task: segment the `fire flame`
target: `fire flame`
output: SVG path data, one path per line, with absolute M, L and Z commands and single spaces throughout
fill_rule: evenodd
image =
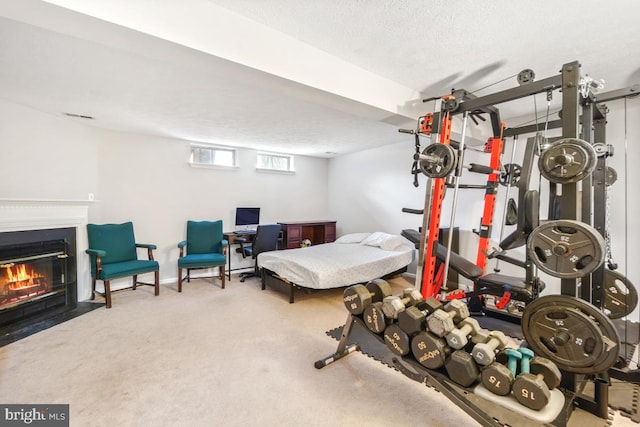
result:
M 15 267 L 11 267 L 7 269 L 7 277 L 9 282 L 18 282 L 29 281 L 36 278 L 44 277 L 31 269 L 28 271 L 25 264 L 20 265 Z

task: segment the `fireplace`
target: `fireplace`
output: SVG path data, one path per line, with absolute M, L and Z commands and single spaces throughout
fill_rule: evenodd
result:
M 45 316 L 49 312 L 54 313 L 75 308 L 77 304 L 76 255 L 76 227 L 17 231 L 0 233 L 0 327 L 39 315 Z

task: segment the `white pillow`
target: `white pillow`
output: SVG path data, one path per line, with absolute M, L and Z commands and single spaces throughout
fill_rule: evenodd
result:
M 384 250 L 391 251 L 396 249 L 400 246 L 406 245 L 409 241 L 403 237 L 399 235 L 394 235 L 382 232 L 374 232 L 367 238 L 360 243 L 369 246 L 379 247 Z
M 401 246 L 415 246 L 405 238 L 399 235 L 393 235 L 386 239 L 380 244 L 380 248 L 384 250 L 390 251 L 397 250 Z
M 374 232 L 369 236 L 361 242 L 361 244 L 369 246 L 380 247 L 381 244 L 390 237 L 394 236 L 393 235 L 383 232 Z
M 335 243 L 345 244 L 350 243 L 360 243 L 365 239 L 371 235 L 371 233 L 366 232 L 368 233 L 354 233 L 346 234 L 340 237 L 333 242 Z

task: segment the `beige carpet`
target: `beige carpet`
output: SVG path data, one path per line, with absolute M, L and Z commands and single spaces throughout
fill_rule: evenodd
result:
M 182 294 L 177 293 L 175 285 L 163 286 L 159 297 L 154 297 L 150 287 L 114 293 L 112 310 L 99 309 L 9 345 L 0 348 L 0 403 L 69 403 L 71 426 L 278 426 L 469 426 L 478 424 L 442 395 L 359 353 L 355 353 L 321 370 L 314 369 L 314 361 L 334 352 L 338 343 L 324 333 L 345 322 L 346 311 L 342 303 L 342 289 L 309 294 L 298 292 L 296 304 L 290 305 L 285 295 L 271 290 L 261 291 L 256 278 L 241 284 L 235 277 L 224 290 L 207 280 L 195 280 L 185 286 Z M 393 285 L 398 290 L 409 284 L 398 278 Z M 617 417 L 613 425 L 626 425 L 628 420 Z

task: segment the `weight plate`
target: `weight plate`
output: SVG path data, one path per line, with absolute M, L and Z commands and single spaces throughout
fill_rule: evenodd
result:
M 542 175 L 551 182 L 562 184 L 574 183 L 580 181 L 593 172 L 597 162 L 597 156 L 593 146 L 583 140 L 575 138 L 565 138 L 552 143 L 542 152 L 539 158 L 538 166 Z
M 620 342 L 616 329 L 610 319 L 594 306 L 578 298 L 564 295 L 551 295 L 538 298 L 526 306 L 522 319 L 522 328 L 525 339 L 529 346 L 535 353 L 551 360 L 561 369 L 570 372 L 588 374 L 604 372 L 614 365 L 618 358 Z
M 455 151 L 450 145 L 438 143 L 434 143 L 429 145 L 423 150 L 422 155 L 428 157 L 428 160 L 421 160 L 419 161 L 421 171 L 430 178 L 444 178 L 452 172 L 456 166 L 457 158 Z
M 500 173 L 499 179 L 499 183 L 504 186 L 515 186 L 519 181 L 521 176 L 522 170 L 521 165 L 509 163 L 504 165 L 504 171 Z
M 553 276 L 561 278 L 577 278 L 582 277 L 596 270 L 604 261 L 605 242 L 603 237 L 592 227 L 587 224 L 573 220 L 554 220 L 541 225 L 534 229 L 529 236 L 527 243 L 528 252 L 533 262 L 543 271 Z
M 615 271 L 605 269 L 605 275 L 603 309 L 610 319 L 616 319 L 621 318 L 631 313 L 636 307 L 638 303 L 638 292 L 634 285 L 623 275 Z
M 607 167 L 605 175 L 605 182 L 606 186 L 610 186 L 614 184 L 617 180 L 617 172 L 612 167 L 608 166 Z

